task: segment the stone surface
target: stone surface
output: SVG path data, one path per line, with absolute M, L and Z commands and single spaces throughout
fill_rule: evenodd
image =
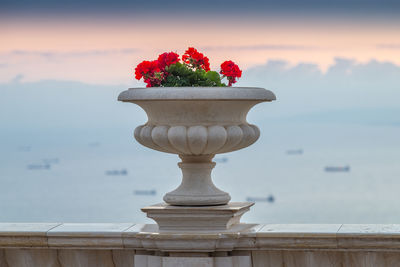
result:
M 60 223 L 0 223 L 0 247 L 30 247 L 32 246 L 37 247 L 41 246 L 46 248 L 48 244 L 47 236 L 47 232 L 56 227 L 60 225 Z
M 342 265 L 341 253 L 337 252 L 330 252 L 308 251 L 252 251 L 253 267 L 333 267 L 354 266 L 352 265 Z
M 385 249 L 389 247 L 395 249 L 400 249 L 400 225 L 390 224 L 344 224 L 340 229 L 337 234 L 338 243 L 338 247 L 342 248 L 353 249 L 362 248 L 381 249 Z
M 4 253 L 4 249 L 0 249 L 0 267 L 8 267 L 8 265 L 6 261 Z
M 254 248 L 255 244 L 256 232 L 260 229 L 260 225 L 254 224 L 237 224 L 228 230 L 222 231 L 172 232 L 169 231 L 159 232 L 157 225 L 140 225 L 138 224 L 124 232 L 123 238 L 124 240 L 124 246 L 128 248 L 143 249 L 155 251 L 166 251 L 171 252 L 175 251 L 190 252 L 198 252 L 231 251 L 238 247 Z
M 179 156 L 182 158 L 182 162 L 178 164 L 182 171 L 183 175 L 181 184 L 178 188 L 164 196 L 164 201 L 172 205 L 179 205 L 183 204 L 188 205 L 196 205 L 203 204 L 201 205 L 223 204 L 228 203 L 231 198 L 229 194 L 218 189 L 213 183 L 211 179 L 211 172 L 216 163 L 211 161 L 212 156 Z
M 78 267 L 115 267 L 113 260 L 112 253 L 110 250 L 88 250 L 64 249 L 58 251 L 58 257 L 60 264 L 64 267 L 73 267 L 71 266 Z
M 254 125 L 248 123 L 246 119 L 247 114 L 252 107 L 258 103 L 276 100 L 275 95 L 270 91 L 260 88 L 247 88 L 241 87 L 231 88 L 209 87 L 183 87 L 161 88 L 132 88 L 119 94 L 118 100 L 137 104 L 144 109 L 148 117 L 148 122 L 136 128 L 134 134 L 136 141 L 145 146 L 159 151 L 181 155 L 182 161 L 179 165 L 183 172 L 182 183 L 176 190 L 164 195 L 164 201 L 173 205 L 201 206 L 206 205 L 216 205 L 227 204 L 230 199 L 230 195 L 216 188 L 211 179 L 211 170 L 216 164 L 210 161 L 215 154 L 230 152 L 244 148 L 256 142 L 260 135 L 259 129 Z
M 5 256 L 8 267 L 30 267 L 34 266 L 47 267 L 62 267 L 59 263 L 56 250 L 42 249 L 5 249 Z
M 112 253 L 113 260 L 115 267 L 133 267 L 134 265 L 134 261 L 135 251 L 131 249 L 121 249 L 117 250 L 113 250 Z
M 400 253 L 398 252 L 344 252 L 342 255 L 342 266 L 361 267 L 400 267 Z
M 257 235 L 260 237 L 266 236 L 269 237 L 275 236 L 284 237 L 331 237 L 335 238 L 337 233 L 342 225 L 340 224 L 266 224 L 259 230 Z
M 160 232 L 157 225 L 151 224 L 33 224 L 3 224 L 1 225 L 0 244 L 0 267 L 30 267 L 34 266 L 47 267 L 83 267 L 174 266 L 197 266 L 194 264 L 204 264 L 216 267 L 245 267 L 254 266 L 277 267 L 391 267 L 400 267 L 400 225 L 315 225 L 237 224 L 228 230 L 222 231 L 174 232 Z M 47 247 L 46 243 L 32 242 L 31 237 L 41 237 L 45 239 L 48 234 L 50 238 L 64 237 L 59 239 L 56 246 Z M 3 242 L 13 237 L 19 239 L 18 243 Z M 113 242 L 106 238 L 117 238 L 123 241 Z
M 51 247 L 93 247 L 116 248 L 123 248 L 122 234 L 123 232 L 133 226 L 135 224 L 129 223 L 98 223 L 94 224 L 88 223 L 66 223 L 52 229 L 47 233 L 48 239 L 48 245 Z
M 382 237 L 391 238 L 400 238 L 400 224 L 343 224 L 338 232 L 338 236 L 341 237 L 351 236 L 352 237 L 359 237 L 372 238 L 377 237 L 384 238 Z
M 336 235 L 342 224 L 267 224 L 257 232 L 257 245 L 260 247 L 289 248 L 337 248 L 337 242 Z
M 213 260 L 213 258 L 209 257 L 164 257 L 162 260 L 162 266 L 165 267 L 184 267 L 188 266 L 193 267 L 214 267 Z
M 174 206 L 164 203 L 158 204 L 143 208 L 142 211 L 146 213 L 148 217 L 156 221 L 159 227 L 159 231 L 198 231 L 221 230 L 227 230 L 235 224 L 238 224 L 242 215 L 249 210 L 249 208 L 255 203 L 247 202 L 231 202 L 226 205 L 212 206 Z

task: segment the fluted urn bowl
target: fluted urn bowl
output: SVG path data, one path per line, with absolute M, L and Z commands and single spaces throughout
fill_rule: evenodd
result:
M 231 152 L 251 145 L 259 138 L 260 132 L 257 126 L 250 124 L 246 121 L 247 114 L 252 107 L 258 103 L 276 100 L 275 96 L 272 92 L 262 88 L 240 87 L 157 87 L 153 88 L 132 88 L 121 93 L 118 98 L 119 101 L 135 103 L 145 110 L 149 121 L 135 129 L 134 136 L 139 143 L 149 148 L 168 153 L 178 154 L 183 161 L 178 164 L 183 174 L 181 186 L 164 196 L 164 202 L 173 205 L 187 205 L 191 206 L 228 204 L 230 198 L 229 194 L 218 189 L 213 183 L 211 177 L 211 172 L 215 165 L 212 159 L 216 154 Z

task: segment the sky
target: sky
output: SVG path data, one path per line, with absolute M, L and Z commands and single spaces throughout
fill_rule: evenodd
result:
M 86 101 L 90 110 L 96 110 L 97 102 L 105 103 L 111 101 L 109 108 L 118 111 L 113 105 L 119 92 L 129 87 L 141 87 L 145 84 L 134 79 L 134 67 L 142 61 L 156 59 L 162 52 L 173 51 L 183 54 L 187 47 L 194 46 L 210 58 L 211 68 L 216 71 L 224 60 L 233 60 L 245 71 L 236 86 L 258 86 L 272 90 L 278 97 L 278 105 L 267 106 L 258 119 L 291 119 L 320 121 L 328 119 L 380 124 L 399 125 L 400 95 L 400 2 L 387 0 L 381 1 L 370 0 L 296 1 L 201 1 L 169 1 L 167 5 L 161 1 L 79 1 L 18 1 L 0 0 L 0 87 L 1 95 L 0 120 L 7 128 L 18 130 L 22 124 L 44 129 L 54 127 L 86 128 L 88 124 L 102 126 L 104 117 L 88 117 L 84 120 L 80 109 L 69 111 L 72 102 L 83 104 L 77 100 L 82 93 L 82 101 Z M 56 107 L 49 103 L 50 99 L 65 99 L 65 110 L 59 101 Z M 109 118 L 117 117 L 118 113 L 107 111 Z M 98 87 L 98 94 L 92 93 Z
M 194 46 L 210 58 L 211 67 L 217 71 L 224 60 L 233 60 L 244 70 L 279 60 L 287 61 L 289 68 L 301 64 L 314 64 L 324 73 L 335 64 L 337 58 L 343 58 L 363 64 L 373 61 L 400 65 L 400 5 L 398 1 L 359 0 L 309 1 L 200 1 L 154 1 L 61 1 L 22 1 L 0 0 L 0 7 L 0 83 L 7 83 L 12 81 L 33 82 L 44 80 L 54 80 L 75 81 L 93 84 L 118 84 L 135 85 L 133 74 L 134 67 L 141 61 L 155 59 L 161 52 L 174 51 L 181 54 L 190 46 Z
M 255 106 L 248 115 L 248 121 L 257 125 L 261 130 L 260 141 L 250 149 L 258 149 L 259 154 L 240 152 L 244 157 L 237 166 L 241 169 L 246 163 L 265 167 L 264 156 L 273 145 L 283 149 L 304 148 L 306 155 L 312 155 L 312 147 L 320 149 L 321 157 L 342 164 L 351 164 L 356 171 L 357 162 L 367 159 L 366 164 L 379 179 L 396 179 L 398 175 L 398 132 L 400 128 L 400 21 L 400 0 L 336 0 L 324 1 L 310 0 L 252 1 L 234 0 L 214 1 L 154 0 L 150 1 L 124 0 L 107 1 L 103 0 L 0 0 L 0 147 L 6 147 L 0 157 L 20 168 L 20 154 L 7 153 L 25 146 L 44 153 L 70 151 L 82 170 L 88 170 L 88 156 L 93 162 L 93 167 L 99 170 L 109 165 L 97 166 L 111 158 L 122 167 L 127 158 L 142 162 L 142 155 L 156 155 L 134 141 L 132 134 L 135 127 L 146 122 L 146 114 L 138 106 L 117 101 L 118 94 L 130 87 L 142 87 L 145 83 L 134 80 L 134 67 L 142 61 L 155 59 L 163 52 L 175 51 L 181 54 L 191 45 L 210 58 L 211 68 L 216 71 L 224 60 L 234 60 L 244 72 L 236 86 L 256 86 L 272 90 L 277 97 L 276 101 Z M 107 149 L 101 154 L 84 154 L 82 149 L 92 142 L 99 142 Z M 360 179 L 353 188 L 343 181 L 343 187 L 360 192 L 366 187 L 376 186 Z M 285 175 L 299 177 L 299 172 L 285 164 L 281 168 L 289 171 Z M 65 175 L 73 175 L 77 170 L 67 165 Z M 142 169 L 127 165 L 140 175 Z M 256 178 L 260 172 L 255 168 L 250 168 Z M 289 183 L 298 188 L 308 183 Z M 339 180 L 329 178 L 332 183 L 340 184 Z M 174 157 L 170 168 L 176 170 Z M 379 204 L 371 197 L 372 207 Z M 33 161 L 35 153 L 26 155 Z M 271 150 L 282 154 L 284 150 Z M 344 161 L 349 157 L 357 160 Z M 52 176 L 50 183 L 57 182 Z M 27 186 L 29 192 L 36 192 Z

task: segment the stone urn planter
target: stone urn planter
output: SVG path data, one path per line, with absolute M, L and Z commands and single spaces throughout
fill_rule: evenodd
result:
M 212 158 L 217 154 L 230 152 L 244 148 L 251 145 L 259 138 L 260 132 L 256 125 L 249 124 L 246 120 L 247 114 L 252 107 L 258 103 L 276 100 L 275 95 L 270 91 L 260 88 L 234 87 L 156 87 L 152 88 L 132 88 L 121 93 L 118 98 L 119 101 L 135 103 L 145 110 L 149 121 L 135 129 L 134 136 L 139 143 L 149 148 L 163 152 L 177 154 L 183 160 L 178 164 L 183 173 L 182 182 L 178 188 L 164 196 L 164 200 L 167 204 L 182 206 L 206 206 L 227 204 L 231 199 L 229 194 L 218 189 L 213 183 L 211 177 L 211 172 L 216 163 L 212 162 Z

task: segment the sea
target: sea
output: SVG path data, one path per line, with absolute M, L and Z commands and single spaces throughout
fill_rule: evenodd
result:
M 245 201 L 249 198 L 259 199 L 247 214 L 243 215 L 242 222 L 254 223 L 400 223 L 400 127 L 393 125 L 283 121 L 266 119 L 258 123 L 262 135 L 255 144 L 245 149 L 216 156 L 217 164 L 212 174 L 214 183 L 221 189 L 230 193 L 233 201 Z M 138 123 L 131 122 L 119 128 L 94 129 L 90 127 L 75 129 L 46 129 L 30 127 L 28 131 L 0 132 L 0 222 L 116 222 L 153 223 L 140 209 L 145 206 L 162 202 L 163 195 L 179 185 L 181 178 L 177 155 L 163 153 L 140 146 L 133 138 L 133 131 Z M 324 168 L 329 167 L 349 167 L 349 171 L 327 172 Z M 273 195 L 273 201 L 262 200 Z

